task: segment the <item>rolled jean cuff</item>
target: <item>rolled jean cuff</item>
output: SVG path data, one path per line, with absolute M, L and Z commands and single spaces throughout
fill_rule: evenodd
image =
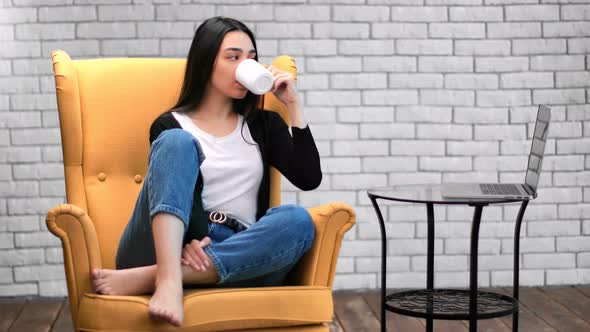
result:
M 153 218 L 156 213 L 161 212 L 167 212 L 172 214 L 179 218 L 183 222 L 184 226 L 184 229 L 185 233 L 188 228 L 189 222 L 189 217 L 179 209 L 173 206 L 164 204 L 160 204 L 156 206 L 150 211 L 150 219 L 153 223 Z
M 222 263 L 211 247 L 211 245 L 207 246 L 203 249 L 207 254 L 208 254 L 216 268 L 218 273 L 219 279 L 217 283 L 218 285 L 224 283 L 227 278 L 227 272 L 224 267 Z

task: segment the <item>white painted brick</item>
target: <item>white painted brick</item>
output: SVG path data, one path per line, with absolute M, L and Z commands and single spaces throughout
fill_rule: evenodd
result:
M 527 71 L 529 66 L 529 62 L 527 57 L 483 57 L 475 59 L 475 67 L 477 72 L 508 72 L 517 71 L 515 72 Z
M 360 105 L 360 93 L 357 91 L 311 91 L 307 93 L 307 104 L 314 106 L 341 106 L 356 105 Z
M 0 249 L 9 249 L 14 248 L 14 244 L 13 233 L 9 232 L 11 233 L 0 233 Z
M 408 288 L 422 288 L 426 286 L 426 273 L 422 272 L 416 273 L 401 272 L 403 273 L 387 273 L 386 278 L 387 287 L 396 287 L 396 285 L 403 285 Z M 380 283 L 380 278 L 378 278 L 378 283 Z M 437 280 L 435 277 L 435 282 Z
M 590 38 L 569 38 L 568 41 L 568 52 L 571 54 L 575 54 L 580 53 L 585 54 L 590 53 Z M 590 67 L 587 64 L 587 68 Z
M 494 55 L 498 56 L 503 55 L 510 55 L 510 41 L 506 40 L 479 40 L 475 41 L 469 40 L 456 40 L 455 43 L 455 51 L 457 55 Z
M 501 171 L 509 171 L 522 170 L 523 166 L 526 165 L 528 158 L 525 156 L 479 156 L 474 158 L 474 170 L 485 170 L 490 171 L 494 170 Z
M 395 239 L 388 241 L 388 250 L 391 255 L 426 255 L 427 251 L 427 243 L 426 239 Z M 442 239 L 435 239 L 435 254 L 442 254 L 443 243 Z
M 338 110 L 338 120 L 341 122 L 361 122 L 365 123 L 376 122 L 392 122 L 394 118 L 394 111 L 392 107 L 369 107 L 362 106 L 353 108 L 347 107 L 343 107 Z
M 417 127 L 418 138 L 423 139 L 472 139 L 472 133 L 471 126 L 466 125 L 448 124 L 418 124 Z
M 552 237 L 533 237 L 535 238 L 522 237 L 522 231 L 521 229 L 520 249 L 520 253 L 538 253 L 555 252 L 555 239 Z M 502 239 L 502 252 L 511 254 L 514 253 L 514 238 L 510 239 Z
M 480 255 L 478 259 L 478 271 L 490 271 L 505 270 L 512 269 L 513 265 L 513 255 Z
M 41 159 L 45 162 L 63 162 L 62 151 L 61 147 L 43 147 L 42 150 L 43 159 Z
M 536 73 L 528 72 L 526 73 L 511 73 L 501 74 L 501 88 L 534 88 L 553 87 L 553 73 Z
M 341 201 L 346 202 L 349 204 L 354 204 L 356 200 L 355 197 L 355 193 L 351 191 L 350 192 L 340 191 L 307 191 L 298 193 L 299 197 L 299 204 L 306 207 L 313 207 L 318 206 L 332 202 L 337 201 Z
M 410 105 L 418 103 L 418 96 L 417 91 L 411 90 L 367 90 L 362 92 L 362 99 L 364 105 Z
M 584 168 L 584 161 L 582 156 L 577 156 L 545 156 L 542 167 L 543 167 L 543 170 L 551 171 L 552 170 L 580 170 Z
M 469 21 L 473 22 L 490 21 L 502 21 L 503 14 L 501 7 L 450 7 L 450 21 Z
M 573 186 L 579 186 L 590 185 L 590 172 L 587 171 L 583 172 L 554 172 L 553 177 L 554 175 L 554 184 L 558 186 L 562 186 L 566 185 Z
M 443 88 L 443 75 L 437 74 L 428 74 L 412 73 L 410 74 L 389 74 L 389 87 L 392 88 Z
M 7 180 L 11 180 L 12 178 L 11 165 L 0 165 L 0 180 L 4 181 Z
M 531 70 L 549 71 L 554 70 L 554 71 L 573 70 L 584 70 L 584 57 L 579 55 L 566 56 L 564 55 L 548 55 L 546 56 L 535 56 L 531 57 Z
M 437 272 L 434 283 L 435 288 L 469 288 L 469 272 Z M 489 287 L 490 282 L 489 277 L 489 273 L 485 271 L 480 271 L 478 274 L 478 287 Z
M 356 272 L 364 273 L 365 272 L 381 272 L 381 258 L 356 258 Z M 397 272 L 410 271 L 410 257 L 387 257 L 386 265 L 387 269 L 387 272 Z
M 10 250 L 0 250 L 0 266 L 19 266 L 35 264 L 39 264 L 43 262 L 43 249 L 30 249 L 14 250 Z
M 362 159 L 362 172 L 382 172 L 405 171 L 418 171 L 418 161 L 417 157 L 366 157 Z
M 497 75 L 487 74 L 446 74 L 445 77 L 445 87 L 451 89 L 497 89 L 498 85 L 498 80 Z
M 536 104 L 558 104 L 581 103 L 585 103 L 585 91 L 582 89 L 554 89 L 552 90 L 533 90 L 533 102 Z
M 467 157 L 420 157 L 420 161 L 419 166 L 420 170 L 433 171 L 446 171 L 450 170 L 455 171 L 467 171 L 472 170 L 471 158 Z
M 388 206 L 389 212 L 389 221 L 395 222 L 394 224 L 398 222 L 407 222 L 416 221 L 421 223 L 425 221 L 427 216 L 426 212 L 426 206 L 424 205 L 400 203 L 395 203 L 395 205 Z M 444 207 L 435 206 L 434 211 L 434 220 L 443 220 L 445 215 L 445 211 Z M 426 239 L 412 240 L 409 241 L 423 241 L 426 247 Z M 435 174 L 433 173 L 423 173 L 426 174 Z M 442 245 L 442 239 L 441 242 Z
M 5 78 L 0 78 L 0 93 L 18 93 L 20 94 L 25 93 L 35 93 L 39 91 L 39 85 L 37 77 L 7 77 Z
M 448 20 L 446 8 L 442 7 L 426 7 L 422 6 L 420 7 L 392 7 L 391 12 L 391 20 L 397 22 L 411 21 L 424 22 L 435 22 L 446 21 Z
M 39 295 L 45 297 L 63 297 L 68 295 L 67 286 L 65 279 L 61 279 L 63 280 L 59 280 L 43 281 L 39 282 Z
M 453 45 L 452 40 L 421 39 L 401 39 L 396 41 L 397 54 L 428 55 L 451 55 L 453 51 Z
M 586 20 L 590 20 L 590 5 L 561 5 L 561 18 L 564 20 L 579 20 L 583 21 Z
M 445 243 L 451 241 L 457 238 L 468 238 L 471 233 L 471 222 L 440 222 L 435 224 L 435 237 L 440 238 L 446 239 Z M 417 237 L 423 238 L 427 238 L 427 222 L 417 223 Z
M 392 56 L 388 57 L 368 56 L 367 57 L 363 57 L 362 62 L 363 71 L 368 72 L 404 72 L 404 73 L 417 71 L 416 57 Z
M 38 295 L 38 291 L 37 284 L 31 283 L 26 284 L 20 284 L 0 285 L 0 296 L 4 297 L 9 296 L 19 296 Z
M 14 73 L 17 75 L 31 75 L 48 74 L 52 74 L 53 72 L 52 64 L 45 60 L 36 60 L 28 59 L 24 60 L 17 59 L 13 60 Z M 35 88 L 38 85 L 35 78 Z
M 13 173 L 14 179 L 19 180 L 36 179 L 34 180 L 45 179 L 52 179 L 63 178 L 64 176 L 63 164 L 55 164 L 46 163 L 42 164 L 37 164 L 13 165 Z
M 519 273 L 519 286 L 543 286 L 545 283 L 545 275 L 544 270 L 525 270 L 521 269 Z M 509 286 L 513 286 L 513 275 L 512 271 L 491 271 L 492 279 L 492 286 L 496 287 Z
M 482 4 L 482 0 L 426 0 L 426 4 L 429 5 L 480 5 Z
M 580 235 L 580 222 L 575 220 L 560 220 L 558 221 L 541 221 L 527 222 L 527 236 L 565 236 Z
M 428 155 L 444 155 L 445 147 L 443 142 L 435 140 L 391 140 L 391 149 L 390 151 L 392 155 L 415 155 L 419 156 Z
M 427 38 L 427 24 L 423 23 L 372 23 L 372 37 L 375 38 L 420 38 Z
M 499 155 L 499 147 L 498 142 L 481 141 L 477 142 L 471 142 L 469 141 L 461 142 L 447 141 L 447 155 L 462 155 L 466 156 L 489 155 Z
M 585 236 L 580 236 L 576 237 L 561 237 L 556 239 L 557 252 L 571 252 L 590 251 L 590 244 L 589 237 Z
M 101 21 L 139 21 L 152 20 L 155 18 L 155 14 L 154 5 L 149 5 L 143 4 L 141 5 L 118 5 L 98 6 L 98 19 Z
M 504 140 L 526 139 L 526 127 L 521 125 L 489 125 L 479 124 L 475 126 L 475 140 L 495 140 L 497 139 Z
M 336 271 L 337 274 L 346 273 L 350 273 L 354 272 L 354 258 L 351 258 L 339 257 L 337 262 Z
M 138 38 L 154 38 L 158 37 L 163 38 L 190 38 L 194 35 L 193 28 L 194 23 L 188 22 L 138 22 L 137 24 Z
M 552 21 L 559 20 L 559 6 L 553 5 L 526 5 L 522 6 L 505 6 L 506 18 L 507 21 Z
M 0 50 L 0 58 L 13 58 L 32 57 L 36 57 L 40 56 L 40 43 L 37 41 L 2 41 L 3 46 Z
M 361 124 L 360 129 L 360 139 L 384 139 L 389 138 L 393 139 L 398 138 L 413 138 L 415 137 L 414 133 L 415 129 L 413 124 Z
M 383 73 L 362 73 L 360 74 L 331 74 L 331 82 L 330 87 L 337 89 L 372 89 L 387 88 L 387 75 Z
M 341 38 L 364 39 L 369 37 L 370 28 L 369 24 L 363 23 L 315 23 L 312 25 L 313 35 L 314 38 L 327 38 L 331 39 L 335 38 L 337 39 Z
M 544 254 L 534 253 L 536 254 L 524 254 L 522 267 L 528 269 L 542 268 L 546 269 L 553 268 L 574 268 L 576 263 L 575 258 L 575 254 L 566 253 L 562 253 Z
M 217 6 L 215 14 L 216 15 L 224 16 L 229 17 L 233 17 L 239 20 L 244 21 L 269 21 L 274 19 L 273 6 L 271 5 L 260 5 L 254 4 L 256 5 L 223 6 Z M 206 15 L 201 11 L 200 15 L 205 17 L 202 18 L 207 18 L 215 15 L 213 14 L 208 14 L 208 10 L 214 11 L 213 6 L 207 6 L 207 15 Z
M 394 222 L 396 223 L 384 222 L 385 230 L 387 239 L 394 238 L 413 238 L 415 235 L 414 227 L 414 223 L 404 222 Z M 377 222 L 377 218 L 376 214 L 373 209 L 372 213 L 373 215 L 372 219 L 376 221 L 369 223 L 360 223 L 358 224 L 359 239 L 381 239 L 380 227 Z M 387 209 L 381 209 L 382 213 L 387 213 Z M 386 216 L 383 217 L 386 219 Z
M 518 55 L 526 55 L 533 54 L 531 55 L 554 54 L 562 54 L 566 53 L 566 39 L 556 39 L 552 38 L 550 39 L 518 39 L 512 40 L 512 50 L 513 54 Z M 572 48 L 570 43 L 569 53 L 573 53 L 571 51 Z
M 334 277 L 334 281 L 333 288 L 337 290 L 342 289 L 367 289 L 365 288 L 373 289 L 377 287 L 376 275 L 372 273 L 368 274 L 340 274 Z
M 445 254 L 470 254 L 470 248 L 471 242 L 469 238 L 463 239 L 458 238 L 454 238 L 445 241 Z M 478 252 L 480 255 L 493 254 L 500 254 L 500 240 L 496 239 L 478 239 Z
M 62 248 L 46 248 L 45 251 L 45 261 L 48 263 L 63 263 L 64 261 Z
M 418 60 L 419 62 L 419 72 L 435 72 L 439 73 L 450 72 L 473 72 L 473 57 L 454 57 L 450 56 L 446 57 L 420 56 Z
M 379 141 L 371 140 L 373 141 L 333 141 L 333 151 L 335 156 L 382 156 L 388 154 L 388 148 L 389 144 L 388 141 L 379 140 Z
M 36 162 L 40 161 L 40 149 L 37 147 L 0 147 L 0 162 Z
M 338 53 L 345 55 L 386 55 L 394 53 L 394 42 L 391 40 L 342 40 L 338 42 Z
M 361 58 L 339 57 L 323 57 L 321 58 L 315 58 L 307 59 L 306 67 L 309 72 L 361 72 Z
M 169 40 L 161 40 L 160 45 L 161 45 L 162 55 L 169 56 L 182 56 L 186 57 L 189 50 L 191 44 L 191 40 L 185 39 L 173 39 Z
M 424 172 L 402 173 L 395 172 L 389 174 L 389 185 L 395 185 L 418 184 L 422 184 L 441 183 L 441 176 L 440 172 Z
M 383 174 L 347 174 L 339 175 L 332 175 L 332 189 L 348 190 L 352 190 L 356 189 L 360 190 L 368 188 L 375 187 L 383 186 L 387 180 L 387 176 Z
M 10 284 L 14 282 L 13 277 L 12 268 L 0 268 L 0 284 Z
M 75 24 L 25 24 L 23 25 L 17 25 L 15 28 L 15 34 L 17 39 L 26 40 L 55 39 L 75 39 Z
M 40 185 L 39 190 L 40 195 L 45 197 L 48 196 L 57 196 L 62 197 L 66 195 L 65 186 L 65 181 L 63 180 L 56 180 L 54 181 L 41 181 Z
M 11 141 L 13 145 L 32 145 L 55 144 L 60 144 L 61 142 L 60 130 L 57 128 L 40 128 L 36 129 L 12 129 Z
M 0 24 L 12 24 L 16 23 L 37 22 L 37 8 L 3 8 L 0 12 Z
M 307 23 L 259 23 L 256 25 L 257 29 L 257 37 L 262 38 L 307 38 L 311 37 L 311 24 Z
M 579 253 L 577 257 L 577 263 L 578 267 L 585 268 L 586 268 L 590 267 L 590 254 L 589 252 L 585 252 L 583 253 Z
M 62 41 L 56 42 L 42 41 L 42 54 L 45 56 L 50 56 L 52 51 L 58 49 L 66 51 L 71 57 L 82 56 L 94 56 L 99 53 L 99 41 L 93 40 L 76 40 L 72 41 Z
M 11 61 L 7 60 L 0 60 L 0 76 L 7 76 L 11 75 L 12 71 L 11 66 Z M 0 103 L 0 109 L 6 109 L 8 108 L 7 104 L 8 96 L 1 96 Z M 6 103 L 6 106 L 3 104 Z
M 590 269 L 581 269 L 565 270 L 559 269 L 561 270 L 546 270 L 547 278 L 546 285 L 559 285 L 582 284 L 586 284 L 590 282 Z
M 18 181 L 14 182 L 10 181 L 2 181 L 0 184 L 0 197 L 19 197 L 38 196 L 39 192 L 38 182 L 34 181 Z
M 514 23 L 487 23 L 487 38 L 522 38 L 541 37 L 541 22 L 522 22 Z
M 327 89 L 329 85 L 329 76 L 326 74 L 313 74 L 304 74 L 298 75 L 297 80 L 297 88 L 302 91 L 308 90 L 312 90 Z M 314 112 L 309 112 L 312 113 Z
M 430 37 L 439 38 L 465 38 L 469 39 L 478 38 L 485 38 L 486 28 L 484 23 L 431 23 L 429 26 L 429 33 Z
M 583 72 L 560 72 L 556 73 L 556 87 L 560 88 L 567 87 L 585 87 L 590 86 L 590 71 L 585 71 Z
M 450 107 L 414 106 L 398 106 L 396 109 L 396 122 L 416 122 L 439 123 L 450 123 L 452 119 L 452 112 Z M 436 75 L 440 81 L 440 85 L 442 85 L 442 76 Z M 431 75 L 429 74 L 417 74 L 422 75 Z
M 82 23 L 77 25 L 77 36 L 81 38 L 132 38 L 136 37 L 136 29 L 134 23 L 115 22 L 113 23 Z
M 330 21 L 330 6 L 296 6 L 282 5 L 279 7 L 275 7 L 275 19 L 279 21 L 293 21 L 297 22 L 312 21 Z
M 501 155 L 518 155 L 529 154 L 531 144 L 530 140 L 503 140 L 501 143 Z
M 543 33 L 544 37 L 582 37 L 587 36 L 590 29 L 590 22 L 543 22 Z
M 531 96 L 529 90 L 501 90 L 497 91 L 476 91 L 476 101 L 478 106 L 508 106 L 531 105 Z
M 358 158 L 322 158 L 321 161 L 322 166 L 322 170 L 325 174 L 336 173 L 360 173 L 361 169 L 361 160 Z
M 497 182 L 497 174 L 494 172 L 459 172 L 455 173 L 451 172 L 444 172 L 443 175 L 443 183 L 456 182 Z
M 18 282 L 32 281 L 53 280 L 63 280 L 65 276 L 64 269 L 62 265 L 37 265 L 35 266 L 15 267 L 14 270 L 15 280 Z
M 355 257 L 372 256 L 376 252 L 380 252 L 381 248 L 381 240 L 357 240 L 355 241 L 342 241 L 342 246 L 340 250 L 340 255 L 344 257 Z
M 78 22 L 87 21 L 94 21 L 97 17 L 96 12 L 96 8 L 93 6 L 64 6 L 62 7 L 42 7 L 38 8 L 39 21 L 63 21 L 65 17 L 69 22 L 74 21 Z
M 469 269 L 468 257 L 464 255 L 436 255 L 434 258 L 434 271 L 438 272 L 441 271 L 464 271 Z M 427 268 L 427 256 L 412 256 L 411 261 L 412 271 L 422 271 L 426 272 Z
M 62 204 L 66 201 L 62 198 L 37 198 L 34 197 L 25 199 L 18 198 L 8 200 L 8 210 L 10 215 L 15 215 L 32 214 L 36 213 L 43 214 L 47 213 L 50 209 L 59 204 Z M 24 236 L 19 236 L 15 239 L 17 239 L 17 247 L 19 244 L 19 240 L 22 238 L 24 246 L 28 246 Z M 27 233 L 27 237 L 32 234 Z M 36 236 L 30 236 L 33 238 Z
M 454 113 L 454 118 L 457 123 L 480 123 L 485 124 L 504 123 L 508 123 L 508 112 L 506 108 L 483 108 L 461 107 L 456 107 Z
M 551 136 L 557 138 L 574 138 L 582 136 L 582 127 L 580 122 L 552 122 L 550 127 L 553 132 Z M 534 124 L 528 124 L 529 133 L 528 137 L 532 138 L 532 133 L 534 130 Z
M 0 40 L 13 40 L 15 39 L 15 35 L 14 28 L 13 26 L 0 26 Z
M 334 21 L 355 22 L 364 22 L 387 21 L 389 18 L 389 14 L 390 10 L 389 7 L 381 6 L 332 6 L 332 18 Z

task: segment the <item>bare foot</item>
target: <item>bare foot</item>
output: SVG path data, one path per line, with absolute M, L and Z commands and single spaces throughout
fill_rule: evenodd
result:
M 183 298 L 182 283 L 180 279 L 177 282 L 173 281 L 163 281 L 158 284 L 156 291 L 152 297 L 149 304 L 149 315 L 154 319 L 164 321 L 176 326 L 181 326 L 183 319 Z
M 141 267 L 139 268 L 125 269 L 121 270 L 99 269 L 93 269 L 91 274 L 94 290 L 98 293 L 106 295 L 138 295 L 152 293 L 154 290 L 154 275 L 155 268 L 149 267 Z

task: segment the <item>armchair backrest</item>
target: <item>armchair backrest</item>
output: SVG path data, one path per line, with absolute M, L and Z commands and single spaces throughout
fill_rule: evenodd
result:
M 106 58 L 73 61 L 65 51 L 55 50 L 52 55 L 61 132 L 67 203 L 75 205 L 85 210 L 94 223 L 100 247 L 103 268 L 115 268 L 114 262 L 119 239 L 130 217 L 147 171 L 149 151 L 149 128 L 154 119 L 175 104 L 181 89 L 186 59 L 160 58 Z M 264 97 L 264 109 L 279 112 L 289 124 L 288 113 L 284 105 L 276 99 L 271 92 Z M 280 173 L 271 168 L 271 191 L 270 206 L 280 205 Z M 290 57 L 281 55 L 273 61 L 273 65 L 296 75 L 295 61 Z

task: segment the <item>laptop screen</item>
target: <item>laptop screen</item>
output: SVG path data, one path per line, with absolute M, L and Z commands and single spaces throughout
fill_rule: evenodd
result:
M 533 136 L 526 174 L 525 183 L 531 187 L 536 192 L 540 174 L 545 147 L 548 133 L 548 129 L 551 115 L 551 108 L 540 104 L 538 111 Z

